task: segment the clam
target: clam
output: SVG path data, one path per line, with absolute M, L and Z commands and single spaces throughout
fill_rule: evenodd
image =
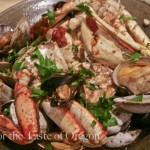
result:
M 150 95 L 143 95 L 142 101 L 138 101 L 134 100 L 137 96 L 135 95 L 131 95 L 133 96 L 119 97 L 114 99 L 115 103 L 116 103 L 120 106 L 126 110 L 130 112 L 139 114 L 144 113 L 149 113 L 150 111 Z
M 150 92 L 150 57 L 142 57 L 144 58 L 140 58 L 138 61 L 134 62 L 130 60 L 126 61 L 127 62 L 122 63 L 116 67 L 113 73 L 113 80 L 116 85 L 120 87 L 128 89 L 129 91 L 135 95 L 142 94 L 146 94 Z
M 141 132 L 141 130 L 132 130 L 134 131 L 120 132 L 118 134 L 108 137 L 108 142 L 107 140 L 106 146 L 112 148 L 118 148 L 126 146 L 132 143 L 137 139 Z

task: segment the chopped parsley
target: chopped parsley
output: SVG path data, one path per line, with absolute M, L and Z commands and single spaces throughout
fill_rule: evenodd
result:
M 100 98 L 98 102 L 94 103 L 90 103 L 86 101 L 83 97 L 83 94 L 80 94 L 79 98 L 77 99 L 80 104 L 87 108 L 100 123 L 103 124 L 104 127 L 107 127 L 117 125 L 117 123 L 116 119 L 111 117 L 111 113 L 110 110 L 112 109 L 112 105 L 115 103 L 113 102 L 114 96 L 107 99 L 106 96 L 106 94 L 104 94 L 104 96 Z
M 67 31 L 67 33 L 72 34 L 72 32 L 71 28 L 68 28 Z
M 7 59 L 9 63 L 10 62 L 14 62 L 17 58 L 21 56 L 20 54 L 16 53 L 16 50 L 13 50 L 13 53 L 8 55 Z
M 130 57 L 130 59 L 133 61 L 131 62 L 135 62 L 139 60 L 139 58 L 143 56 L 144 55 L 137 52 L 134 52 Z
M 73 44 L 72 46 L 72 50 L 78 52 L 78 47 L 77 46 Z
M 150 45 L 150 43 L 147 43 L 146 45 L 147 49 Z
M 73 81 L 71 85 L 74 86 L 81 84 L 86 84 L 86 77 L 91 76 L 89 77 L 94 77 L 95 75 L 92 71 L 84 67 L 77 73 L 76 78 L 77 76 L 77 80 L 74 81 L 74 83 Z
M 49 19 L 50 24 L 53 24 L 55 21 L 55 15 L 53 11 L 48 10 L 47 13 L 43 14 L 42 17 L 43 17 L 47 16 Z
M 45 148 L 43 149 L 46 150 L 53 150 L 51 144 L 47 144 Z
M 58 68 L 57 67 L 55 61 L 54 61 L 49 58 L 45 57 L 45 58 L 43 57 L 38 49 L 39 48 L 36 48 L 31 57 L 31 59 L 38 58 L 39 62 L 39 64 L 35 64 L 35 66 L 39 71 L 41 75 L 41 82 L 45 81 L 47 79 L 52 75 L 54 74 L 63 72 L 63 70 Z
M 8 69 L 5 69 L 2 73 L 6 74 L 8 76 L 12 76 L 12 72 Z
M 31 97 L 40 102 L 42 99 L 48 95 L 48 93 L 38 88 L 32 87 L 31 88 L 31 93 L 32 93 L 30 97 Z
M 97 123 L 93 120 L 91 124 L 91 127 L 94 128 L 96 124 Z
M 98 86 L 93 84 L 90 84 L 89 87 L 92 91 L 93 89 L 93 91 L 98 89 Z
M 79 10 L 80 10 L 86 13 L 86 15 L 91 16 L 92 16 L 92 13 L 90 9 L 86 4 L 87 3 L 82 3 L 76 6 Z
M 27 63 L 24 61 L 19 61 L 21 62 L 16 61 L 12 67 L 12 69 L 17 71 L 23 69 L 27 66 Z
M 10 114 L 10 109 L 9 108 L 5 108 L 3 111 L 3 114 L 7 116 Z
M 42 40 L 40 36 L 38 38 L 33 41 L 30 45 L 30 46 L 34 46 L 32 47 L 37 46 L 41 43 Z
M 136 20 L 136 17 L 130 16 L 132 17 L 127 16 L 123 14 L 122 14 L 119 19 L 121 19 L 126 22 L 130 20 Z
M 142 102 L 143 98 L 143 95 L 139 95 L 135 97 L 129 100 L 129 101 L 134 102 Z

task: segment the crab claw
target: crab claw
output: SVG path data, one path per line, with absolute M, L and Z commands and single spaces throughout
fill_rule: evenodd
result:
M 50 104 L 49 100 L 44 100 L 42 104 L 42 106 L 46 114 L 59 126 L 62 130 L 68 134 L 70 134 L 70 138 L 73 140 L 75 140 L 77 139 L 73 137 L 79 136 L 84 134 L 84 130 L 83 129 L 78 123 L 74 117 L 66 107 L 52 107 Z
M 15 95 L 15 100 L 16 112 L 19 122 L 20 125 L 22 129 L 23 135 L 24 135 L 26 139 L 32 139 L 38 136 L 39 132 L 38 112 L 36 104 L 34 100 L 30 97 L 31 95 L 30 91 L 27 88 L 27 87 L 18 82 L 17 82 L 15 86 L 15 91 L 14 89 Z
M 77 121 L 82 126 L 85 131 L 86 135 L 88 135 L 88 136 L 85 141 L 84 136 L 82 139 L 81 137 L 81 141 L 85 146 L 87 142 L 87 146 L 90 147 L 99 147 L 106 142 L 106 136 L 107 132 L 105 131 L 103 127 L 97 119 L 85 108 L 80 104 L 79 103 L 75 101 L 72 101 L 67 105 L 70 111 L 73 115 Z M 95 125 L 92 125 L 93 124 Z
M 18 144 L 19 144 L 23 145 L 32 143 L 32 140 L 27 140 L 24 136 L 18 129 L 10 119 L 5 116 L 1 114 L 0 115 L 0 132 L 8 138 Z

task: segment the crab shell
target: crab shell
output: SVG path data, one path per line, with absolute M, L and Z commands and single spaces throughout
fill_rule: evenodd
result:
M 138 61 L 134 62 L 130 60 L 129 60 L 118 65 L 115 69 L 113 73 L 113 80 L 116 85 L 122 88 L 126 88 L 127 89 L 132 93 L 136 95 L 141 94 L 145 94 L 149 93 L 150 89 L 149 77 L 150 69 L 150 58 L 148 57 L 142 57 L 144 58 L 140 58 Z

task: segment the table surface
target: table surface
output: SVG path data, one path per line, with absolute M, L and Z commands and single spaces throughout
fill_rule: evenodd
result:
M 24 0 L 0 0 L 0 12 L 1 12 L 6 9 Z

